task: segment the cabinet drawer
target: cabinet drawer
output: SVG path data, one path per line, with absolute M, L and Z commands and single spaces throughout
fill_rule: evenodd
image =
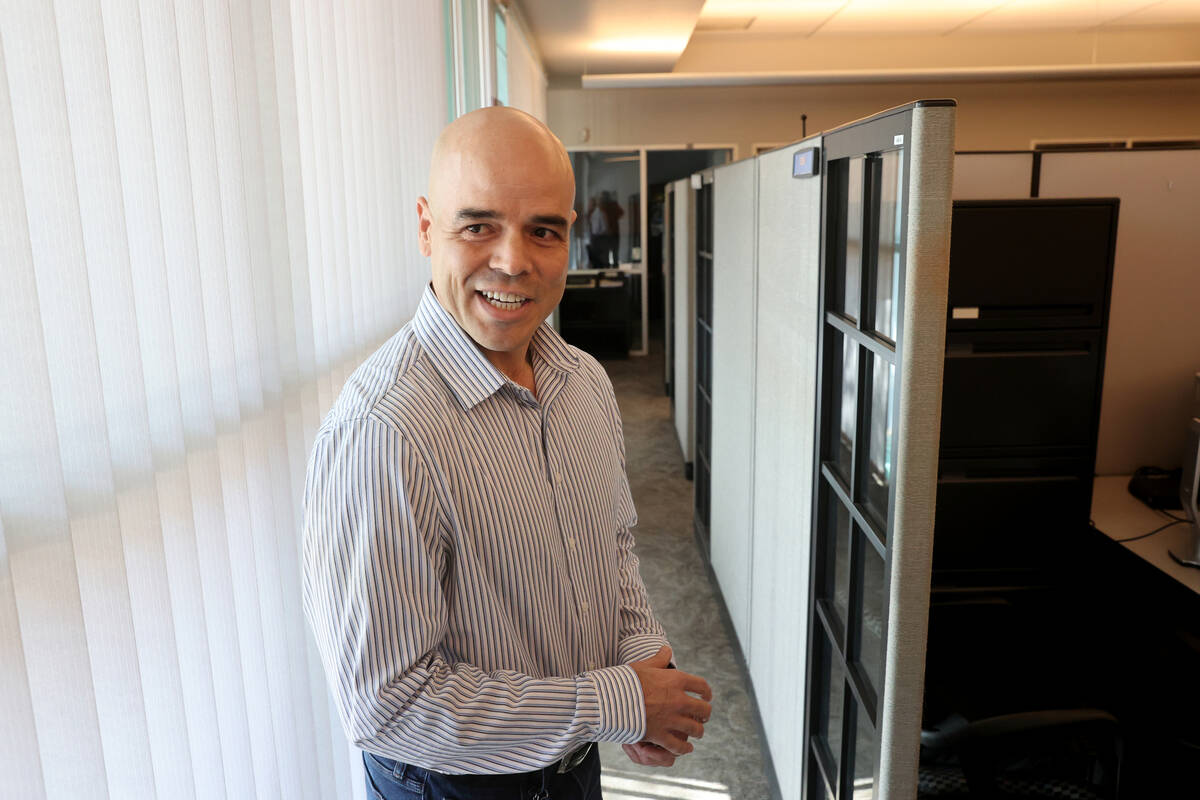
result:
M 990 201 L 959 201 L 954 204 L 949 279 L 948 330 L 1033 329 L 1072 327 L 1099 327 L 1103 321 L 1117 220 L 1117 200 L 1026 200 L 1007 204 Z
M 1100 363 L 1098 331 L 1057 331 L 1053 332 L 983 332 L 948 335 L 945 362 L 941 430 L 941 449 L 1012 447 L 1090 447 L 1094 435 Z
M 1088 524 L 1092 486 L 1091 465 L 1080 459 L 1041 458 L 1037 459 L 944 460 L 939 464 L 933 564 L 935 570 L 974 569 L 1016 569 L 1044 567 L 1065 556 L 1078 541 Z

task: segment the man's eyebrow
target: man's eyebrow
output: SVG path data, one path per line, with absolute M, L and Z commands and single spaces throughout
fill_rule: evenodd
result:
M 456 222 L 480 219 L 498 219 L 500 215 L 494 211 L 485 209 L 463 208 L 457 211 L 454 218 Z
M 567 219 L 560 215 L 536 215 L 531 218 L 531 222 L 541 225 L 564 227 L 568 225 Z

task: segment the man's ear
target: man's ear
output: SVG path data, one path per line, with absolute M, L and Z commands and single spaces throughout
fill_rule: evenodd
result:
M 426 257 L 431 256 L 431 238 L 433 219 L 428 200 L 424 197 L 419 197 L 417 202 L 418 224 L 418 242 L 421 254 Z

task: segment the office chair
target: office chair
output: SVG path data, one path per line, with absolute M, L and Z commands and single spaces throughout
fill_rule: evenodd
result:
M 1118 797 L 1122 744 L 1117 718 L 1100 709 L 1076 707 L 1086 701 L 1086 691 L 1079 691 L 1079 676 L 1047 631 L 1023 616 L 1008 599 L 996 595 L 931 602 L 918 797 L 927 800 L 1023 798 L 1078 798 L 1082 800 L 1114 800 Z

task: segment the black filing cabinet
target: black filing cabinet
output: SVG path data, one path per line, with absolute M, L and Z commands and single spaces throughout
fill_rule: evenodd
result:
M 935 579 L 955 572 L 1057 569 L 1068 559 L 1087 527 L 1095 462 L 1106 332 L 1118 213 L 1118 200 L 1028 200 L 1006 201 L 957 201 L 953 211 L 934 556 Z

